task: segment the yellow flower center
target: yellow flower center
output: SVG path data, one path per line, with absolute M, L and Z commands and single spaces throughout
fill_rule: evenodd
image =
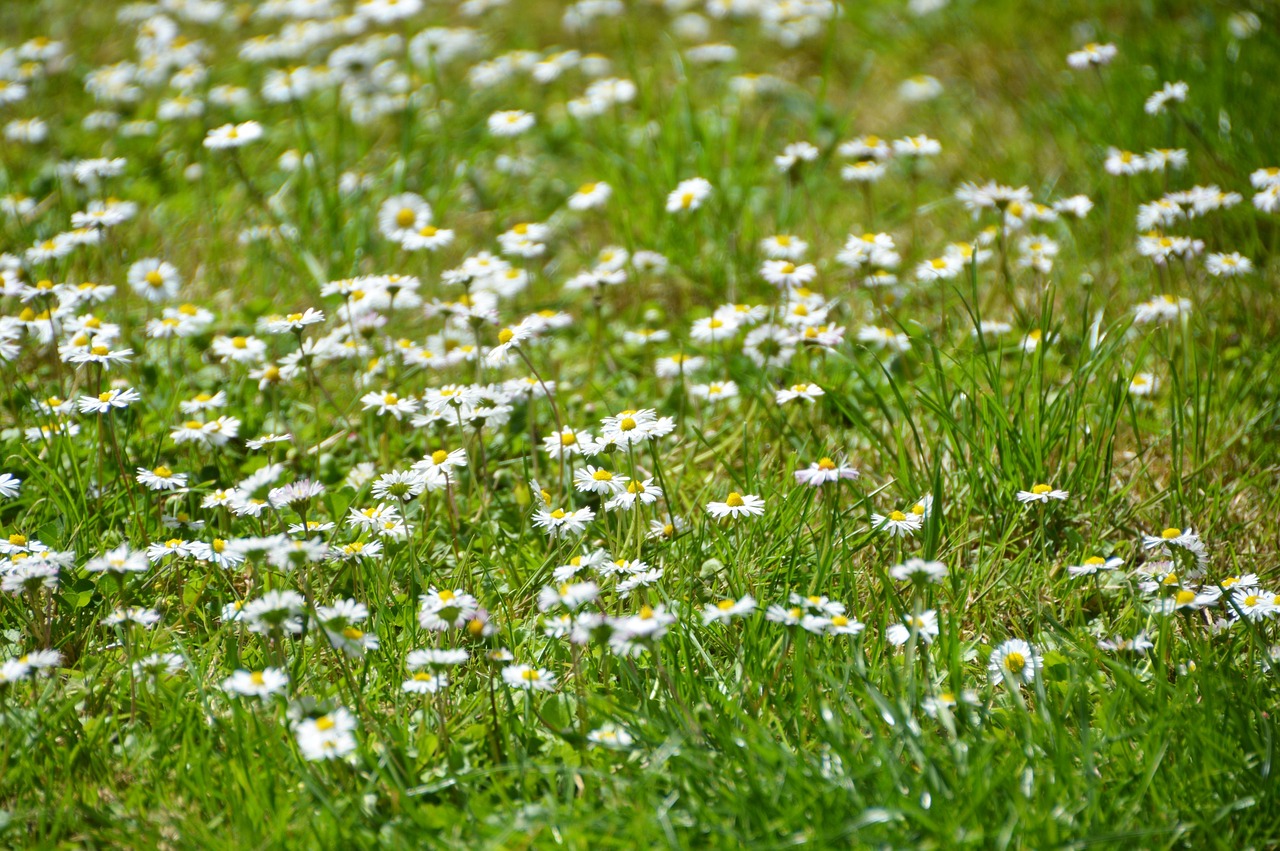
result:
M 637 426 L 636 421 L 630 417 L 625 417 L 620 420 L 618 426 L 620 431 L 627 431 L 634 430 Z
M 830 457 L 823 457 L 818 463 L 819 469 L 826 470 L 831 470 L 836 469 L 836 464 Z
M 849 625 L 849 620 L 846 616 L 840 615 L 836 615 L 831 618 L 831 626 L 842 627 Z
M 255 671 L 250 674 L 250 680 L 254 685 L 261 686 L 265 684 L 265 677 L 262 671 Z
M 1172 527 L 1164 529 L 1161 533 L 1161 537 L 1165 540 L 1172 540 L 1181 537 L 1182 533 L 1180 529 Z
M 725 599 L 720 601 L 716 604 L 717 608 L 722 611 L 727 611 L 731 609 L 734 605 L 734 601 L 729 599 Z
M 597 469 L 592 475 L 593 479 L 597 481 L 613 481 L 613 475 L 608 471 L 601 469 Z
M 889 515 L 889 519 L 896 522 L 901 522 L 907 519 L 906 515 L 902 512 L 897 510 L 893 510 Z
M 503 328 L 498 335 L 499 344 L 505 344 L 511 341 L 514 336 L 514 332 L 508 328 Z
M 567 514 L 561 509 L 557 509 L 552 511 L 550 515 L 553 519 L 559 520 L 564 518 Z
M 445 450 L 441 449 L 433 452 L 431 458 L 433 463 L 437 465 L 443 464 L 447 459 L 449 453 Z
M 1026 667 L 1026 659 L 1021 653 L 1014 651 L 1007 654 L 1005 658 L 1005 664 L 1009 671 L 1015 674 L 1019 673 Z
M 725 501 L 726 505 L 733 508 L 744 506 L 744 501 L 741 495 L 736 492 L 730 492 Z
M 348 626 L 341 631 L 344 637 L 350 640 L 358 640 L 364 637 L 363 631 L 353 626 Z
M 1037 484 L 1032 487 L 1031 492 L 1037 495 L 1044 495 L 1049 493 L 1053 490 L 1049 485 L 1043 484 Z
M 413 225 L 417 221 L 417 216 L 414 210 L 407 207 L 402 207 L 397 213 L 395 217 L 395 222 L 398 227 L 403 228 L 407 228 Z
M 526 681 L 537 681 L 541 679 L 541 676 L 538 670 L 530 668 L 521 672 L 521 677 Z
M 162 276 L 157 270 L 153 270 L 146 273 L 145 278 L 146 283 L 152 287 L 157 288 L 163 285 L 164 281 Z
M 170 478 L 173 474 L 169 467 L 162 465 L 154 469 L 152 472 L 155 477 L 162 478 Z
M 1177 593 L 1175 598 L 1178 605 L 1184 605 L 1192 603 L 1196 597 L 1195 592 L 1188 590 L 1182 590 Z
M 238 336 L 231 339 L 232 347 L 238 349 L 243 349 L 247 348 L 247 338 Z
M 15 546 L 25 546 L 28 540 L 27 537 L 21 534 L 11 534 L 8 538 L 9 544 Z
M 1088 566 L 1093 566 L 1105 564 L 1105 559 L 1097 556 L 1093 556 L 1085 560 L 1084 564 Z
M 328 716 L 324 716 L 316 720 L 315 725 L 317 730 L 323 731 L 327 731 L 335 727 L 335 722 Z

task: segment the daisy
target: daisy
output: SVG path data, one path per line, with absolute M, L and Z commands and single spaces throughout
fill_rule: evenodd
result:
M 134 262 L 128 269 L 126 279 L 134 291 L 149 301 L 162 301 L 176 298 L 182 282 L 176 267 L 166 261 L 155 258 L 147 258 Z
M 264 134 L 263 128 L 257 121 L 247 121 L 240 124 L 226 124 L 208 131 L 203 143 L 206 148 L 217 150 L 238 148 L 256 141 L 262 138 Z
M 585 183 L 568 199 L 567 204 L 573 210 L 580 211 L 599 208 L 608 201 L 612 193 L 612 189 L 609 184 L 602 182 Z
M 574 487 L 581 492 L 594 493 L 598 495 L 613 495 L 625 490 L 629 478 L 622 475 L 616 475 L 609 471 L 592 465 L 587 466 L 574 472 Z
M 922 612 L 918 615 L 907 616 L 902 622 L 893 624 L 888 627 L 885 634 L 886 639 L 894 646 L 901 646 L 906 644 L 913 635 L 926 644 L 931 643 L 939 633 L 939 626 L 936 610 L 930 609 Z
M 1151 395 L 1157 390 L 1158 384 L 1156 377 L 1150 373 L 1138 373 L 1131 380 L 1128 388 L 1131 395 L 1142 397 Z
M 1016 493 L 1017 500 L 1023 504 L 1040 503 L 1046 503 L 1051 500 L 1064 501 L 1070 496 L 1066 490 L 1055 489 L 1046 484 L 1034 484 L 1030 490 L 1021 490 Z
M 330 713 L 313 719 L 305 720 L 298 724 L 295 730 L 296 741 L 303 757 L 309 761 L 324 761 L 344 758 L 356 750 L 357 744 L 353 734 L 356 726 L 356 720 L 346 708 L 339 708 Z
M 844 479 L 857 479 L 861 473 L 856 469 L 844 463 L 839 463 L 828 457 L 823 457 L 817 462 L 812 463 L 807 468 L 795 471 L 794 475 L 798 483 L 816 487 L 830 482 L 834 482 Z
M 677 186 L 667 197 L 666 206 L 667 212 L 679 212 L 695 210 L 701 206 L 712 191 L 712 185 L 705 178 L 696 177 L 680 182 Z
M 1248 274 L 1254 268 L 1251 260 L 1235 252 L 1228 254 L 1222 254 L 1210 253 L 1205 260 L 1205 266 L 1210 275 L 1217 277 L 1233 277 Z
M 1088 43 L 1079 50 L 1068 54 L 1067 63 L 1072 68 L 1078 70 L 1094 67 L 1100 67 L 1109 64 L 1115 57 L 1118 51 L 1114 44 Z
M 775 286 L 783 288 L 791 288 L 804 287 L 813 281 L 816 276 L 816 268 L 813 264 L 807 263 L 798 265 L 789 260 L 779 259 L 764 260 L 760 273 L 767 282 Z
M 780 405 L 798 399 L 811 403 L 815 402 L 818 397 L 826 395 L 821 387 L 815 384 L 800 383 L 777 391 L 775 397 L 776 403 Z
M 722 519 L 728 517 L 736 518 L 744 516 L 763 516 L 765 500 L 757 495 L 743 495 L 737 492 L 730 492 L 724 502 L 711 502 L 707 504 L 706 509 L 715 519 Z
M 161 465 L 153 469 L 137 468 L 137 481 L 149 489 L 155 491 L 164 491 L 181 489 L 186 486 L 188 478 L 187 474 L 174 473 L 169 467 Z
M 798 261 L 803 257 L 809 247 L 807 242 L 793 235 L 781 234 L 767 237 L 760 242 L 761 251 L 770 259 L 777 260 Z
M 1098 648 L 1105 651 L 1114 652 L 1144 653 L 1155 646 L 1145 632 L 1140 632 L 1131 639 L 1120 636 L 1116 636 L 1110 639 L 1100 639 L 1097 643 Z
M 381 392 L 370 392 L 361 397 L 362 410 L 374 410 L 379 415 L 391 414 L 397 421 L 416 412 L 418 408 L 418 401 L 411 397 L 402 397 L 393 392 L 385 391 Z
M 267 668 L 260 670 L 237 670 L 222 682 L 221 687 L 228 694 L 234 696 L 247 696 L 265 699 L 274 694 L 283 692 L 288 685 L 289 679 L 285 672 L 278 668 Z
M 988 671 L 992 682 L 995 686 L 1007 681 L 1011 685 L 1032 682 L 1043 663 L 1030 644 L 1020 639 L 1010 639 L 998 646 L 992 653 L 988 662 Z
M 637 502 L 646 505 L 651 505 L 664 495 L 662 489 L 653 483 L 651 477 L 641 480 L 637 479 L 629 481 L 624 488 L 620 489 L 613 498 L 606 503 L 605 507 L 606 511 L 625 510 L 631 510 Z
M 379 231 L 389 240 L 400 242 L 415 235 L 424 228 L 430 226 L 432 219 L 432 209 L 425 199 L 415 193 L 403 193 L 391 197 L 384 201 L 378 210 L 377 219 Z
M 948 575 L 948 567 L 940 561 L 928 561 L 918 558 L 912 558 L 901 564 L 894 565 L 889 571 L 889 576 L 898 581 L 917 581 L 923 584 L 939 582 Z
M 1095 575 L 1100 571 L 1108 571 L 1116 569 L 1124 564 L 1124 560 L 1117 557 L 1104 558 L 1097 556 L 1093 556 L 1086 559 L 1080 564 L 1067 567 L 1067 571 L 1070 576 L 1075 577 Z
M 878 531 L 886 531 L 892 537 L 910 537 L 923 527 L 923 517 L 914 513 L 905 513 L 895 510 L 886 515 L 882 515 L 874 513 L 871 515 L 872 529 Z
M 533 115 L 522 110 L 497 111 L 488 117 L 487 124 L 490 133 L 495 136 L 502 137 L 512 137 L 520 135 L 532 128 L 536 120 Z
M 703 615 L 703 624 L 708 625 L 712 623 L 727 623 L 736 618 L 742 618 L 754 612 L 757 606 L 756 600 L 748 593 L 737 600 L 724 599 L 714 603 L 707 603 L 704 608 Z
M 551 691 L 555 690 L 556 680 L 555 675 L 543 668 L 536 668 L 521 664 L 504 667 L 502 674 L 503 680 L 510 688 L 532 692 L 537 691 Z
M 18 496 L 22 480 L 9 473 L 0 474 L 0 498 L 7 499 L 12 499 Z
M 578 535 L 584 533 L 589 523 L 595 518 L 595 513 L 591 508 L 585 507 L 569 511 L 559 508 L 552 510 L 545 508 L 539 508 L 534 515 L 533 524 L 545 530 L 551 538 Z
M 132 551 L 126 543 L 90 560 L 85 564 L 84 569 L 90 573 L 99 573 L 110 572 L 119 574 L 144 572 L 149 569 L 150 563 L 144 553 Z
M 729 381 L 723 381 L 704 384 L 693 384 L 688 387 L 690 395 L 694 398 L 714 402 L 738 397 L 738 388 L 735 382 Z

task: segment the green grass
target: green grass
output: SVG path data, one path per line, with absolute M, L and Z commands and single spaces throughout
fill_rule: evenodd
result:
M 562 26 L 563 3 L 518 0 L 474 18 L 438 2 L 407 21 L 325 41 L 296 59 L 241 59 L 240 43 L 282 27 L 233 5 L 214 24 L 171 18 L 207 47 L 205 84 L 247 86 L 251 101 L 134 136 L 81 126 L 96 104 L 83 85 L 93 68 L 136 58 L 136 24 L 115 21 L 121 5 L 0 1 L 5 46 L 43 35 L 62 40 L 70 59 L 32 79 L 26 99 L 0 107 L 0 123 L 41 116 L 49 139 L 0 146 L 0 195 L 30 196 L 33 213 L 0 216 L 0 247 L 21 261 L 16 280 L 115 284 L 114 298 L 60 311 L 63 326 L 88 312 L 117 325 L 133 359 L 108 370 L 65 362 L 27 321 L 0 369 L 0 471 L 23 479 L 19 496 L 0 502 L 0 535 L 33 538 L 66 557 L 54 584 L 0 595 L 0 659 L 56 648 L 60 665 L 0 684 L 0 842 L 13 847 L 500 847 L 1271 848 L 1280 843 L 1280 803 L 1274 779 L 1277 618 L 1242 619 L 1230 596 L 1199 610 L 1160 614 L 1158 601 L 1252 572 L 1271 594 L 1279 589 L 1277 218 L 1254 207 L 1250 173 L 1278 162 L 1280 15 L 1264 2 L 969 2 L 915 18 L 898 2 L 848 3 L 798 46 L 780 47 L 754 18 L 708 19 L 708 40 L 737 47 L 727 65 L 696 64 L 671 12 L 640 0 L 576 33 Z M 401 471 L 438 448 L 466 450 L 468 463 L 448 488 L 405 501 L 411 537 L 386 541 L 382 557 L 275 567 L 261 552 L 228 569 L 185 555 L 122 578 L 85 570 L 115 546 L 283 535 L 299 521 L 336 522 L 318 536 L 333 547 L 377 538 L 347 526 L 348 512 L 377 505 L 369 484 L 343 485 L 356 464 Z M 406 76 L 411 108 L 359 123 L 332 85 L 292 105 L 258 97 L 267 69 L 325 62 L 331 49 L 381 31 L 410 36 L 431 26 L 474 26 L 485 46 L 471 57 L 419 66 L 403 44 L 381 57 Z M 803 238 L 842 341 L 761 368 L 743 351 L 743 330 L 726 343 L 698 344 L 689 327 L 727 302 L 787 307 L 761 275 L 761 239 L 784 232 Z M 608 577 L 595 608 L 614 617 L 660 606 L 677 617 L 665 636 L 635 657 L 546 635 L 537 597 L 557 566 L 595 547 L 663 569 L 662 578 L 626 597 Z M 1028 190 L 1042 204 L 1084 193 L 1096 204 L 1086 218 L 1027 225 L 1061 247 L 1047 275 L 1019 267 L 1017 241 L 945 282 L 917 282 L 914 267 L 1000 221 L 966 212 L 954 190 L 987 179 Z M 268 390 L 211 352 L 215 337 L 259 336 L 276 364 L 300 344 L 352 327 L 325 282 L 388 273 L 419 276 L 423 305 L 385 304 L 358 357 L 325 361 Z M 600 418 L 638 407 L 676 418 L 673 434 L 590 461 L 663 487 L 663 499 L 636 512 L 611 512 L 569 482 L 582 457 L 563 467 L 534 444 L 563 425 L 600 434 Z M 420 427 L 363 409 L 361 396 L 535 376 L 556 398 L 513 401 L 508 422 L 462 427 L 452 419 Z M 530 284 L 482 320 L 453 322 L 431 303 L 457 302 L 464 289 L 441 278 L 520 221 L 551 225 L 544 256 L 511 260 Z M 222 610 L 272 589 L 302 592 L 308 613 L 348 597 L 365 603 L 381 648 L 345 658 L 312 621 L 303 637 L 253 633 Z M 591 79 L 579 68 L 544 86 L 522 71 L 488 88 L 470 83 L 470 66 L 518 50 L 603 54 L 637 97 L 589 120 L 569 114 Z M 1136 251 L 1138 204 L 1211 183 L 1244 199 L 1167 229 L 1205 241 L 1201 257 L 1159 268 Z M 891 139 L 925 133 L 943 146 L 914 173 L 895 159 L 870 193 L 841 180 L 840 142 L 869 133 Z M 504 363 L 414 364 L 395 341 L 490 348 L 504 328 L 541 309 L 572 317 Z M 302 505 L 243 518 L 201 502 L 272 461 L 283 466 L 275 485 L 314 478 L 326 491 Z M 438 253 L 408 253 L 378 231 L 378 207 L 396 192 L 419 192 L 456 240 Z M 30 260 L 27 248 L 70 228 L 71 215 L 105 196 L 137 202 L 139 215 L 57 261 Z M 875 291 L 834 260 L 848 234 L 891 233 L 901 256 L 899 288 Z M 830 596 L 866 626 L 860 636 L 818 635 L 764 617 L 793 593 Z M 223 390 L 240 434 L 221 448 L 173 443 L 183 401 Z M 52 421 L 36 400 L 91 398 L 115 380 L 142 394 L 126 411 L 66 414 L 80 434 L 28 441 L 22 430 Z M 428 585 L 474 593 L 494 632 L 423 630 L 416 598 Z M 1141 541 L 1167 527 L 1194 528 L 1209 549 L 1203 577 L 1176 551 L 1178 577 L 1149 592 L 1138 587 L 1160 556 Z M 356 717 L 355 748 L 341 760 L 307 761 L 296 723 L 339 706 Z M 626 268 L 626 282 L 594 292 L 563 288 L 608 245 L 662 253 L 666 270 Z M 470 649 L 442 696 L 406 694 L 406 656 L 421 647 Z M 1116 178 L 1102 169 L 1108 149 L 1185 148 L 1183 170 Z M 151 256 L 174 263 L 184 283 L 172 302 L 146 303 L 125 281 L 131 264 Z M 538 482 L 558 505 L 596 509 L 584 535 L 552 540 L 533 524 Z M 988 657 L 1009 638 L 1029 641 L 1043 666 L 1025 686 L 991 683 Z M 174 341 L 147 339 L 146 322 L 184 301 L 214 312 L 209 327 Z M 229 697 L 221 685 L 235 670 L 285 669 L 289 686 L 269 700 Z M 528 694 L 505 685 L 495 649 L 556 675 L 555 690 Z M 912 538 L 889 538 L 870 517 L 914 505 L 931 494 L 933 510 Z M 862 478 L 809 489 L 793 475 L 824 456 L 848 458 Z M 266 138 L 232 152 L 204 148 L 207 130 L 253 118 Z M 704 508 L 734 491 L 764 497 L 764 516 L 718 524 Z M 123 156 L 124 174 L 87 187 L 62 173 L 62 162 Z M 888 627 L 925 608 L 938 611 L 937 639 L 892 646 Z M 935 586 L 897 583 L 888 571 L 913 556 L 945 563 L 950 574 Z M 166 496 L 140 487 L 133 469 L 162 464 L 189 475 L 189 488 Z M 1115 42 L 1119 56 L 1098 72 L 1069 70 L 1065 56 L 1088 41 Z M 696 175 L 715 187 L 700 210 L 667 214 L 666 193 Z M 1193 305 L 1170 323 L 1135 324 L 1135 306 L 1166 292 Z M 163 76 L 120 110 L 123 120 L 153 120 L 170 91 Z M 728 624 L 703 625 L 703 606 L 750 593 L 758 611 Z M 261 318 L 323 309 L 324 323 L 274 337 L 255 328 Z M 515 139 L 490 135 L 488 116 L 506 108 L 533 112 L 536 127 Z M 1174 79 L 1188 82 L 1189 98 L 1167 115 L 1144 115 L 1145 97 Z M 1257 267 L 1242 277 L 1210 276 L 1205 254 L 1236 251 Z M 592 180 L 614 189 L 603 209 L 573 212 L 565 199 Z M 817 160 L 783 176 L 772 158 L 798 140 L 818 146 Z M 943 83 L 940 98 L 906 104 L 897 85 L 923 72 Z M 177 653 L 183 669 L 149 682 L 132 665 L 152 653 Z M 907 334 L 911 347 L 897 354 L 857 340 L 864 325 Z M 679 352 L 707 359 L 691 375 L 658 378 L 655 360 Z M 153 628 L 103 626 L 121 604 L 157 610 Z M 1024 507 L 1014 495 L 1041 481 L 1070 492 L 1067 501 Z M 1080 580 L 1066 570 L 1092 555 L 1121 557 L 1122 569 Z M 740 397 L 713 405 L 692 396 L 692 384 L 730 379 Z M 1108 652 L 1097 641 L 1144 632 L 1154 645 L 1144 653 Z M 747 98 L 733 92 L 743 73 L 774 75 L 777 89 Z M 775 403 L 774 392 L 802 382 L 825 390 L 815 403 Z M 587 734 L 611 725 L 630 734 L 629 748 L 597 747 Z M 291 227 L 297 235 L 245 244 L 237 237 L 249 227 Z M 668 512 L 688 522 L 671 540 L 643 537 Z M 976 323 L 994 318 L 1013 325 L 1006 337 L 972 335 Z M 668 341 L 636 347 L 625 331 L 665 329 Z M 1256 14 L 1260 30 L 1237 39 L 1231 16 Z M 313 158 L 291 173 L 276 163 L 287 149 Z M 255 451 L 245 441 L 274 431 L 292 438 Z M 1139 372 L 1158 379 L 1150 397 L 1129 392 Z M 17 291 L 0 299 L 0 315 L 21 316 Z M 343 190 L 344 172 L 367 177 L 365 189 Z M 1025 352 L 1020 341 L 1035 329 L 1049 342 Z M 501 157 L 522 158 L 524 173 L 504 173 Z M 179 513 L 206 528 L 164 528 Z M 0 563 L 6 577 L 39 555 Z M 936 712 L 942 694 L 972 696 Z

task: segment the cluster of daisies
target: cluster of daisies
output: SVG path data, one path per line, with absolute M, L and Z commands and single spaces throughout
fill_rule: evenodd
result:
M 166 0 L 122 6 L 117 17 L 132 36 L 127 58 L 86 70 L 62 43 L 42 38 L 0 51 L 0 107 L 13 164 L 40 160 L 62 129 L 35 114 L 52 78 L 75 73 L 93 109 L 79 118 L 84 137 L 101 143 L 102 155 L 58 162 L 0 200 L 13 242 L 0 257 L 0 351 L 17 445 L 30 467 L 0 472 L 0 500 L 36 502 L 57 478 L 73 482 L 94 515 L 124 518 L 99 540 L 50 546 L 16 528 L 0 541 L 0 589 L 49 645 L 60 592 L 88 578 L 102 611 L 88 656 L 123 659 L 132 683 L 156 685 L 196 669 L 173 636 L 191 626 L 172 601 L 185 578 L 216 576 L 199 598 L 240 646 L 237 667 L 215 673 L 230 712 L 261 704 L 280 709 L 305 760 L 345 759 L 356 753 L 367 717 L 349 675 L 372 657 L 393 658 L 401 697 L 447 704 L 451 691 L 506 688 L 525 697 L 596 682 L 606 658 L 656 666 L 671 632 L 720 630 L 751 616 L 790 634 L 863 642 L 867 627 L 843 601 L 797 592 L 759 606 L 767 577 L 692 605 L 667 597 L 675 543 L 702 531 L 740 547 L 785 493 L 762 485 L 777 468 L 742 477 L 709 452 L 717 490 L 693 503 L 683 492 L 696 473 L 676 450 L 760 409 L 780 431 L 814 434 L 828 421 L 830 363 L 861 358 L 886 375 L 907 370 L 924 342 L 900 306 L 970 280 L 1041 289 L 1059 266 L 1070 230 L 1096 214 L 1089 196 L 967 181 L 944 196 L 973 215 L 962 240 L 931 249 L 874 226 L 877 192 L 922 189 L 944 147 L 925 134 L 792 141 L 772 150 L 771 191 L 838 176 L 866 206 L 864 226 L 838 235 L 777 232 L 743 247 L 751 280 L 668 321 L 657 309 L 605 325 L 603 311 L 691 272 L 632 233 L 589 242 L 630 199 L 603 178 L 561 186 L 555 210 L 542 221 L 479 216 L 486 171 L 515 184 L 541 167 L 529 138 L 548 125 L 628 124 L 642 92 L 603 56 L 578 49 L 494 53 L 485 26 L 510 0 L 466 0 L 454 10 L 468 25 L 416 28 L 425 0 L 265 0 L 238 18 L 222 0 Z M 1132 308 L 1130 328 L 1189 320 L 1198 284 L 1255 273 L 1251 259 L 1206 245 L 1200 220 L 1244 204 L 1245 186 L 1168 188 L 1190 164 L 1186 149 L 1113 150 L 1098 167 L 1141 190 L 1135 247 L 1162 289 Z M 240 312 L 213 267 L 171 247 L 133 251 L 168 214 L 128 198 L 159 146 L 191 184 L 225 179 L 243 189 L 252 211 L 232 250 L 309 270 L 317 280 L 290 312 Z M 1193 531 L 1170 528 L 1141 541 L 1146 558 L 1127 576 L 1116 554 L 1092 556 L 1065 571 L 1106 591 L 1128 588 L 1149 618 L 1178 615 L 1211 631 L 1258 626 L 1280 616 L 1280 599 L 1253 575 L 1211 576 L 1208 549 Z M 867 505 L 868 531 L 901 555 L 886 571 L 897 592 L 880 637 L 896 654 L 925 654 L 946 625 L 938 586 L 960 570 L 904 550 L 939 516 L 930 493 L 873 511 L 858 466 L 839 450 L 788 467 L 786 484 L 806 496 Z M 457 104 L 439 95 L 465 87 L 484 103 L 522 99 L 480 121 L 485 163 L 453 163 L 461 185 L 450 204 L 331 161 L 310 136 L 309 115 L 338 103 L 342 119 L 377 133 L 382 121 L 439 132 Z M 674 0 L 661 4 L 690 68 L 736 63 L 737 49 L 710 36 L 747 27 L 787 47 L 818 38 L 840 13 L 832 0 Z M 483 520 L 513 538 L 531 530 L 550 571 L 516 591 L 470 575 L 448 576 L 447 556 Z M 326 275 L 291 192 L 310 183 L 333 184 L 322 205 L 335 220 L 356 209 L 370 222 L 370 255 Z M 654 194 L 666 226 L 691 233 L 742 189 L 684 170 Z M 976 317 L 965 339 L 1018 356 L 1056 343 L 1052 331 L 1018 309 L 1017 321 Z M 582 384 L 624 369 L 623 355 L 656 380 L 665 401 L 627 407 L 589 403 Z M 1020 637 L 996 643 L 985 661 L 993 687 L 1034 684 L 1044 665 L 1040 649 Z M 566 38 L 585 46 L 601 23 L 627 14 L 622 0 L 578 0 L 563 12 Z M 58 673 L 67 661 L 58 649 L 36 649 L 0 664 L 0 689 Z M 1036 482 L 1008 500 L 1043 521 L 1071 498 L 1067 490 Z M 737 74 L 722 81 L 737 107 L 792 85 L 768 74 Z M 1262 216 L 1280 211 L 1280 167 L 1251 174 L 1252 207 Z M 1173 115 L 1194 96 L 1186 82 L 1170 82 L 1144 100 L 1146 114 Z M 1114 44 L 1088 44 L 1066 57 L 1070 68 L 1101 71 L 1119 56 Z M 586 736 L 598 747 L 628 749 L 636 739 L 624 722 L 608 720 Z M 1103 650 L 1142 653 L 1154 647 L 1147 630 L 1099 637 Z M 566 366 L 565 349 L 587 340 L 588 314 L 595 314 L 590 375 Z M 1164 378 L 1138 370 L 1122 376 L 1135 398 L 1156 395 Z M 942 83 L 921 75 L 899 89 L 909 103 L 937 97 Z M 378 600 L 405 606 L 409 628 L 377 620 Z M 341 681 L 353 708 L 303 692 Z M 527 623 L 533 617 L 540 647 L 502 643 Z M 328 661 L 304 685 L 297 674 L 302 653 Z M 219 61 L 215 26 L 235 37 L 233 61 Z M 931 715 L 958 701 L 942 693 L 927 698 Z M 852 284 L 873 303 L 862 311 L 843 292 Z M 945 0 L 912 0 L 914 14 L 930 14 Z

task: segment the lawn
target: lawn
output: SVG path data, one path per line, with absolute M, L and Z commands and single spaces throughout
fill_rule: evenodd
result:
M 1262 0 L 865 0 L 318 0 L 0 1 L 0 845 L 47 848 L 1258 848 L 1280 846 L 1280 797 L 1272 771 L 1280 694 L 1280 149 L 1280 8 Z

